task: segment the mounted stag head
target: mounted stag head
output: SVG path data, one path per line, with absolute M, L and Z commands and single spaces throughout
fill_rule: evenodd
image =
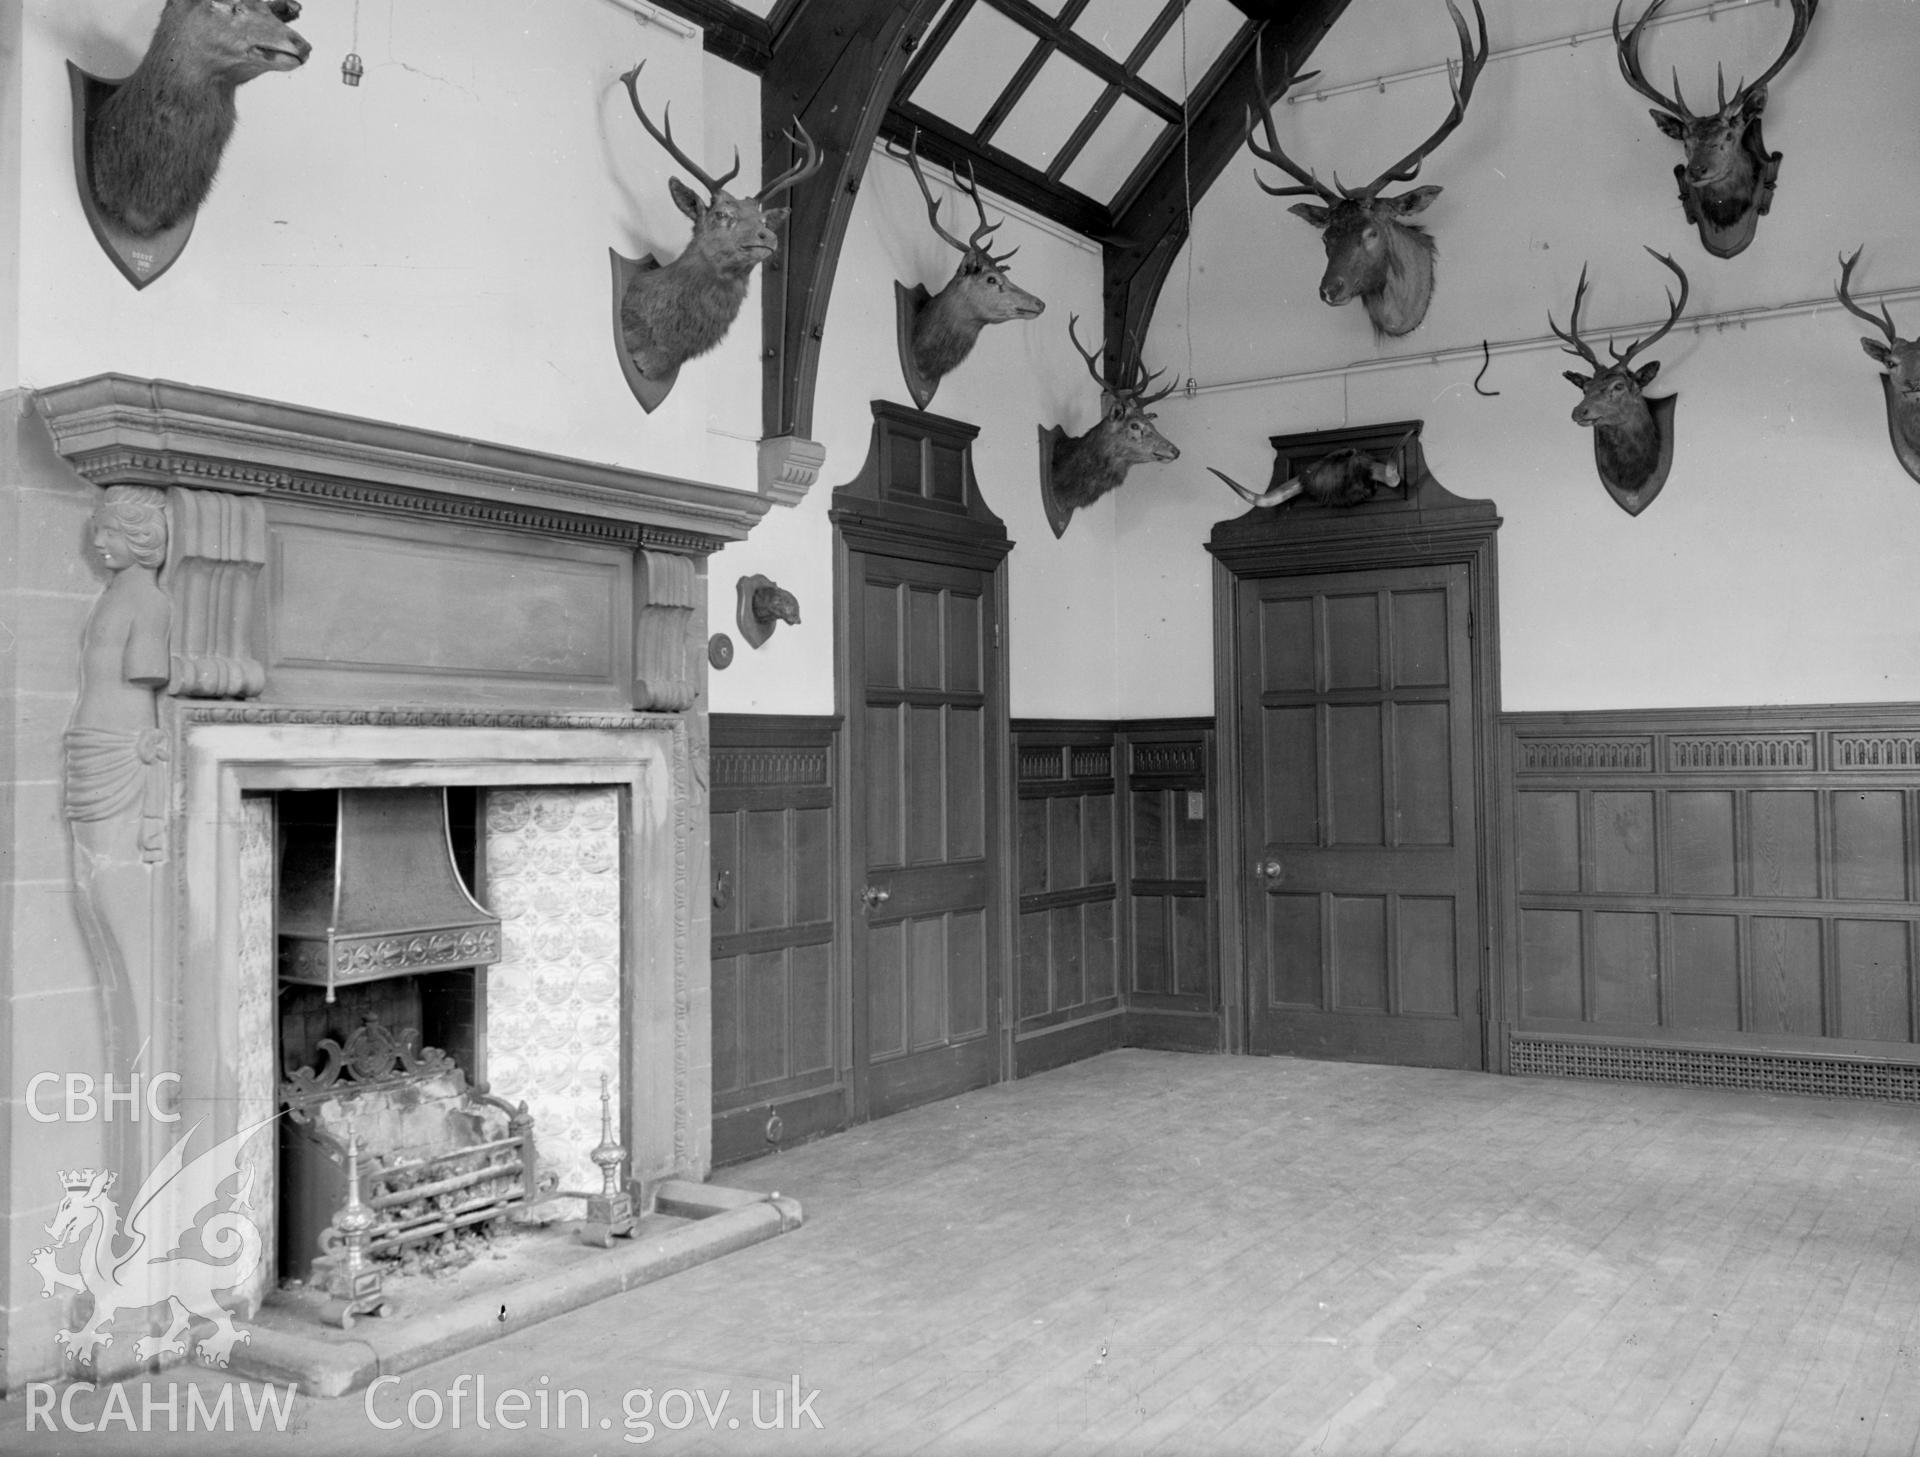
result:
M 1656 360 L 1633 370 L 1632 358 L 1667 334 L 1682 314 L 1688 295 L 1688 277 L 1671 257 L 1646 250 L 1679 276 L 1681 292 L 1677 303 L 1669 290 L 1669 319 L 1656 332 L 1634 342 L 1623 355 L 1607 342 L 1614 363 L 1603 366 L 1591 348 L 1581 339 L 1579 315 L 1587 285 L 1585 266 L 1578 282 L 1569 332 L 1560 331 L 1548 315 L 1552 332 L 1571 346 L 1566 352 L 1578 354 L 1595 368 L 1592 376 L 1566 370 L 1565 377 L 1583 391 L 1583 400 L 1572 411 L 1573 422 L 1594 428 L 1595 461 L 1603 484 L 1616 502 L 1631 515 L 1638 515 L 1661 490 L 1670 468 L 1673 448 L 1673 413 L 1677 396 L 1648 399 L 1643 392 L 1661 368 Z
M 91 119 L 87 140 L 88 184 L 94 207 L 110 224 L 138 238 L 149 238 L 189 219 L 208 195 L 236 122 L 235 89 L 264 72 L 293 70 L 305 63 L 312 47 L 287 24 L 302 12 L 297 0 L 167 0 L 140 66 L 100 104 Z
M 1111 386 L 1100 373 L 1096 353 L 1081 347 L 1076 335 L 1077 315 L 1070 317 L 1069 336 L 1102 391 L 1102 419 L 1079 437 L 1068 437 L 1058 426 L 1041 428 L 1043 506 L 1056 537 L 1062 536 L 1074 510 L 1090 505 L 1123 484 L 1131 465 L 1148 462 L 1169 462 L 1179 458 L 1180 451 L 1159 432 L 1147 407 L 1171 394 L 1173 385 L 1148 395 L 1149 385 L 1165 371 L 1144 372 L 1136 362 L 1132 384 Z
M 895 285 L 904 377 L 917 407 L 926 410 L 941 379 L 967 357 L 985 324 L 1037 317 L 1045 308 L 1044 301 L 1012 284 L 1005 267 L 1017 248 L 996 256 L 988 247 L 989 235 L 1002 225 L 988 222 L 972 173 L 962 188 L 973 201 L 979 222 L 965 243 L 943 228 L 939 219 L 940 204 L 933 196 L 917 158 L 917 131 L 908 150 L 908 161 L 927 205 L 930 222 L 936 235 L 963 255 L 953 276 L 938 294 L 929 296 L 924 286 Z
M 1377 337 L 1405 335 L 1420 325 L 1428 309 L 1434 288 L 1436 244 L 1424 228 L 1409 219 L 1425 210 L 1443 189 L 1430 184 L 1389 199 L 1379 195 L 1386 184 L 1413 181 L 1426 157 L 1460 124 L 1488 52 L 1486 22 L 1478 0 L 1473 0 L 1478 26 L 1478 51 L 1454 0 L 1446 0 L 1463 50 L 1458 80 L 1448 73 L 1454 102 L 1447 117 L 1428 139 L 1362 189 L 1346 190 L 1335 173 L 1332 189 L 1287 157 L 1280 147 L 1256 44 L 1256 82 L 1261 103 L 1257 119 L 1266 134 L 1264 149 L 1252 135 L 1256 118 L 1250 109 L 1247 147 L 1257 158 L 1283 171 L 1301 185 L 1277 188 L 1256 177 L 1257 184 L 1271 196 L 1313 194 L 1325 205 L 1296 204 L 1288 210 L 1321 230 L 1328 261 L 1318 292 L 1325 303 L 1338 306 L 1360 297 Z
M 716 347 L 738 314 L 754 267 L 778 251 L 775 229 L 791 209 L 766 206 L 769 200 L 813 174 L 824 162 L 821 154 L 797 119 L 786 139 L 803 152 L 796 164 L 768 181 L 750 198 L 737 198 L 725 190 L 740 168 L 738 148 L 730 171 L 714 179 L 672 139 L 669 107 L 659 128 L 647 116 L 636 89 L 643 62 L 622 76 L 635 112 L 646 131 L 709 192 L 704 201 L 677 177 L 668 179 L 673 202 L 694 224 L 690 243 L 679 256 L 662 266 L 650 257 L 630 266 L 618 302 L 618 322 L 624 354 L 640 379 L 628 378 L 648 410 L 662 399 L 681 364 Z
M 1886 404 L 1890 437 L 1898 460 L 1909 474 L 1920 481 L 1920 340 L 1900 340 L 1883 300 L 1878 318 L 1856 304 L 1848 292 L 1851 273 L 1863 250 L 1857 249 L 1851 257 L 1842 257 L 1842 273 L 1835 295 L 1848 310 L 1884 333 L 1886 343 L 1870 337 L 1861 338 L 1862 349 L 1885 371 L 1881 377 Z
M 1343 508 L 1360 505 L 1372 498 L 1379 487 L 1391 489 L 1400 485 L 1402 478 L 1398 448 L 1384 456 L 1354 447 L 1343 447 L 1323 456 L 1289 479 L 1262 492 L 1254 492 L 1216 468 L 1207 468 L 1253 507 L 1274 507 L 1301 496 L 1314 505 Z
M 1619 0 L 1612 26 L 1621 73 L 1631 87 L 1659 107 L 1651 113 L 1661 132 L 1684 145 L 1687 160 L 1674 170 L 1687 220 L 1697 227 L 1702 244 L 1713 257 L 1737 256 L 1752 241 L 1759 217 L 1769 212 L 1782 154 L 1766 152 L 1760 128 L 1769 83 L 1802 44 L 1818 0 L 1792 0 L 1793 24 L 1784 51 L 1755 83 L 1738 85 L 1731 101 L 1725 92 L 1723 67 L 1717 71 L 1718 107 L 1698 117 L 1684 103 L 1676 70 L 1673 75 L 1674 96 L 1669 99 L 1646 81 L 1638 57 L 1639 36 L 1666 0 L 1654 0 L 1624 38 L 1619 25 L 1625 0 Z

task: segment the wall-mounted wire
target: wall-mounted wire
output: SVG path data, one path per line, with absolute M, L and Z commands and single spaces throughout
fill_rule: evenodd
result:
M 1451 72 L 1458 63 L 1450 57 L 1446 62 L 1429 64 L 1394 73 L 1321 88 L 1312 92 L 1290 93 L 1283 99 L 1288 106 L 1369 90 L 1377 90 L 1383 94 L 1388 86 L 1409 80 Z M 1604 40 L 1612 44 L 1611 28 L 1599 28 L 1489 52 L 1489 61 L 1519 57 L 1563 48 L 1574 49 L 1589 41 Z M 1717 12 L 1770 3 L 1777 7 L 1780 0 L 1712 0 L 1709 4 L 1689 10 L 1659 13 L 1646 22 L 1649 29 L 1705 17 L 1713 22 Z

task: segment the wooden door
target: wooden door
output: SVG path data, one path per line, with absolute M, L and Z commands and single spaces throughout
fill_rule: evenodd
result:
M 1245 780 L 1242 844 L 1250 1051 L 1474 1069 L 1484 1065 L 1479 934 L 1481 898 L 1468 568 L 1448 563 L 1322 574 L 1241 579 L 1237 586 L 1238 702 Z
M 855 551 L 849 553 L 849 680 L 853 866 L 851 910 L 857 1116 L 876 1117 L 993 1082 L 1001 1075 L 1000 873 L 989 863 L 989 847 L 1000 843 L 997 785 L 1001 778 L 1003 708 L 989 658 L 998 634 L 994 575 L 971 567 Z

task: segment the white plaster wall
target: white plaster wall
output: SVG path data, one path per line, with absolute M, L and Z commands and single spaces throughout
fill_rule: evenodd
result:
M 1064 536 L 1056 541 L 1042 513 L 1038 482 L 1038 428 L 1058 423 L 1077 434 L 1097 419 L 1098 392 L 1066 335 L 1069 316 L 1080 315 L 1080 338 L 1090 344 L 1100 328 L 1100 259 L 1094 247 L 986 196 L 989 216 L 1007 218 L 994 239 L 996 251 L 1019 245 L 1011 276 L 1048 305 L 1039 319 L 987 327 L 969 358 L 941 383 L 929 409 L 979 426 L 973 457 L 983 497 L 1016 543 L 1009 559 L 1011 712 L 1016 716 L 1109 717 L 1118 709 L 1113 602 L 1126 589 L 1114 574 L 1114 496 L 1077 515 Z M 711 626 L 734 635 L 739 650 L 732 667 L 712 677 L 711 698 L 715 711 L 825 714 L 833 711 L 832 553 L 831 492 L 858 474 L 869 450 L 873 398 L 911 405 L 899 366 L 893 295 L 894 279 L 939 290 L 959 256 L 929 230 L 924 203 L 905 164 L 877 151 L 867 169 L 842 252 L 823 343 L 812 435 L 829 451 L 819 482 L 797 508 L 774 508 L 748 539 L 711 559 Z M 761 572 L 795 592 L 801 603 L 802 625 L 780 627 L 761 649 L 746 648 L 734 626 L 737 580 Z M 970 203 L 947 201 L 942 216 L 948 230 L 965 236 L 973 223 Z
M 616 0 L 420 0 L 358 7 L 364 84 L 345 87 L 338 67 L 353 44 L 354 5 L 309 5 L 295 26 L 315 47 L 304 69 L 259 77 L 238 91 L 239 125 L 185 254 L 164 277 L 137 292 L 120 277 L 91 237 L 75 192 L 65 60 L 110 79 L 128 74 L 146 48 L 161 0 L 26 0 L 21 66 L 23 236 L 20 249 L 19 378 L 36 387 L 108 370 L 183 381 L 751 489 L 759 418 L 756 297 L 718 353 L 688 366 L 667 404 L 648 417 L 630 397 L 613 352 L 608 252 L 678 254 L 690 229 L 667 195 L 672 162 L 642 131 L 617 77 L 645 57 L 644 91 L 656 120 L 671 101 L 677 139 L 717 173 L 740 144 L 749 189 L 758 175 L 754 111 L 716 111 L 705 97 L 713 70 L 697 39 L 645 23 Z
M 23 28 L 21 0 L 0 0 L 0 392 L 16 388 L 19 382 L 18 318 L 21 211 L 19 172 L 21 153 L 20 53 Z
M 1678 392 L 1675 465 L 1663 493 L 1636 519 L 1611 504 L 1594 473 L 1590 435 L 1567 418 L 1579 396 L 1560 373 L 1581 363 L 1548 347 L 1494 356 L 1485 399 L 1472 393 L 1480 343 L 1544 336 L 1549 309 L 1564 327 L 1583 260 L 1591 265 L 1587 337 L 1664 319 L 1667 271 L 1640 248 L 1671 253 L 1693 280 L 1687 317 L 1831 297 L 1839 252 L 1866 245 L 1855 292 L 1920 286 L 1920 90 L 1920 7 L 1911 0 L 1831 0 L 1819 10 L 1806 45 L 1772 85 L 1765 140 L 1785 155 L 1776 202 L 1749 251 L 1734 260 L 1711 260 L 1682 218 L 1671 176 L 1679 155 L 1620 77 L 1610 41 L 1492 60 L 1464 121 L 1419 178 L 1446 188 L 1426 216 L 1441 246 L 1441 279 L 1427 323 L 1406 339 L 1375 344 L 1358 305 L 1329 310 L 1313 295 L 1324 260 L 1316 233 L 1254 187 L 1255 162 L 1243 152 L 1197 209 L 1191 255 L 1177 262 L 1148 344 L 1150 355 L 1182 357 L 1191 342 L 1200 394 L 1166 401 L 1163 422 L 1187 456 L 1156 489 L 1122 492 L 1115 536 L 1122 715 L 1211 712 L 1211 561 L 1202 546 L 1214 522 L 1243 509 L 1202 467 L 1215 464 L 1248 484 L 1266 483 L 1272 434 L 1423 417 L 1429 465 L 1454 493 L 1495 500 L 1505 521 L 1499 537 L 1503 703 L 1509 711 L 1920 699 L 1912 563 L 1920 558 L 1920 486 L 1898 467 L 1888 444 L 1876 369 L 1857 344 L 1866 328 L 1837 307 L 1695 333 L 1684 323 L 1643 357 L 1662 362 L 1654 393 Z M 1282 144 L 1295 159 L 1358 186 L 1436 126 L 1448 103 L 1438 76 L 1275 108 Z M 1437 60 L 1455 50 L 1441 0 L 1356 0 L 1312 62 L 1327 87 Z M 1715 58 L 1724 58 L 1730 83 L 1763 70 L 1787 35 L 1787 10 L 1762 3 L 1649 31 L 1643 52 L 1649 76 L 1678 71 L 1690 101 L 1710 101 Z M 1493 49 L 1606 26 L 1613 6 L 1591 0 L 1485 0 Z M 1241 388 L 1232 384 L 1403 356 L 1410 365 Z M 1920 301 L 1892 306 L 1905 337 L 1920 332 Z M 1427 363 L 1425 352 L 1459 349 L 1474 357 Z M 1189 260 L 1194 278 L 1190 324 L 1183 289 Z

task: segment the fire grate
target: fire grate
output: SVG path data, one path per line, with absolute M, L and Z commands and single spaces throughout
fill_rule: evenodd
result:
M 296 1068 L 281 1086 L 281 1101 L 289 1114 L 282 1143 L 283 1198 L 286 1202 L 281 1275 L 316 1278 L 339 1254 L 343 1238 L 335 1217 L 348 1203 L 348 1132 L 357 1136 L 362 1201 L 373 1217 L 361 1250 L 374 1260 L 526 1209 L 550 1196 L 552 1180 L 538 1177 L 533 1121 L 525 1102 L 515 1105 L 480 1086 L 469 1087 L 464 1072 L 446 1053 L 419 1043 L 413 1028 L 397 1034 L 371 1019 L 340 1044 L 328 1037 L 317 1044 L 325 1062 L 319 1070 Z

